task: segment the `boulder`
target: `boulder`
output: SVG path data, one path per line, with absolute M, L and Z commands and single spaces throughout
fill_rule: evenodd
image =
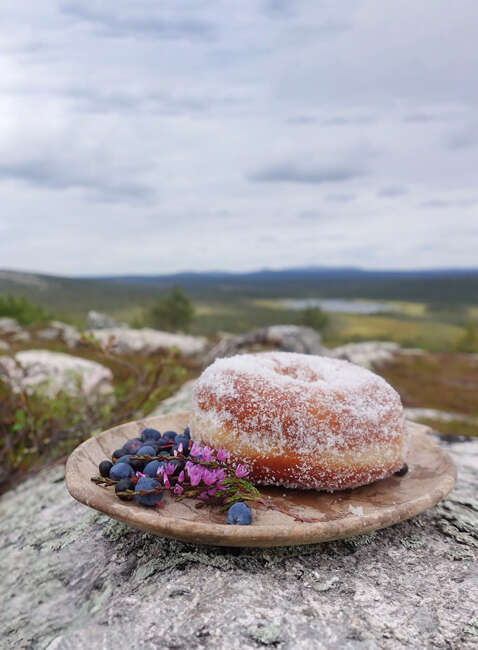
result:
M 126 327 L 126 325 L 117 321 L 113 318 L 107 314 L 91 310 L 88 312 L 87 319 L 87 329 L 108 329 L 113 328 Z
M 327 351 L 328 356 L 340 359 L 344 359 L 356 364 L 369 368 L 380 365 L 393 360 L 394 356 L 400 352 L 400 344 L 393 342 L 371 341 L 356 343 L 350 343 L 331 349 Z
M 178 334 L 147 328 L 140 329 L 122 328 L 91 329 L 87 333 L 93 335 L 103 348 L 109 346 L 112 351 L 124 354 L 141 354 L 146 355 L 173 348 L 177 348 L 183 356 L 191 356 L 203 353 L 207 346 L 207 340 L 203 337 L 195 337 L 183 334 Z
M 241 650 L 268 647 L 284 650 L 396 650 L 432 648 L 475 650 L 478 639 L 477 596 L 478 522 L 478 440 L 448 445 L 460 472 L 457 486 L 447 499 L 420 515 L 385 529 L 348 539 L 307 546 L 264 549 L 234 549 L 186 544 L 138 531 L 74 501 L 65 490 L 63 465 L 45 470 L 2 497 L 0 504 L 0 599 L 0 636 L 4 647 L 56 650 L 93 650 L 100 648 L 155 650 L 159 648 Z M 150 516 L 167 516 L 166 510 Z
M 81 338 L 81 334 L 78 329 L 71 325 L 58 321 L 51 321 L 48 328 L 38 331 L 37 334 L 38 338 L 45 340 L 56 340 L 58 339 L 64 342 L 69 348 L 73 348 L 77 346 Z
M 25 390 L 31 393 L 37 390 L 44 390 L 49 395 L 54 397 L 61 389 L 72 395 L 83 395 L 91 398 L 112 392 L 112 371 L 98 363 L 70 355 L 46 350 L 28 350 L 17 353 L 14 358 L 10 357 L 0 357 L 0 376 L 11 384 L 16 391 Z
M 15 319 L 5 317 L 0 319 L 0 336 L 7 337 L 10 341 L 15 342 L 27 342 L 31 339 L 29 332 L 24 329 Z
M 236 354 L 254 351 L 259 347 L 272 347 L 283 351 L 310 354 L 322 354 L 324 350 L 319 332 L 311 328 L 293 325 L 276 325 L 254 330 L 243 335 L 233 337 L 225 336 L 207 355 L 205 365 L 209 365 L 217 358 L 229 357 Z

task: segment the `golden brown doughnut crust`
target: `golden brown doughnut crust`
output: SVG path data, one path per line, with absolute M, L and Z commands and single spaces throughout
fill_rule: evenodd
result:
M 202 373 L 194 387 L 190 423 L 192 438 L 217 448 L 222 447 L 230 452 L 232 464 L 242 463 L 249 468 L 251 481 L 260 484 L 333 491 L 363 485 L 391 475 L 403 466 L 406 449 L 406 439 L 403 410 L 398 394 L 384 379 L 365 369 L 345 361 L 323 357 L 281 352 L 241 355 L 217 360 Z

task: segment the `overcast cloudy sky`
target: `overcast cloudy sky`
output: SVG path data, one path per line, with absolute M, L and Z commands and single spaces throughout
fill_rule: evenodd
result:
M 370 268 L 478 267 L 478 3 L 474 0 L 403 0 L 394 4 L 377 0 L 160 0 L 49 0 L 2 0 L 0 46 L 0 267 L 66 274 L 163 273 L 183 270 L 275 268 L 310 265 L 354 265 Z

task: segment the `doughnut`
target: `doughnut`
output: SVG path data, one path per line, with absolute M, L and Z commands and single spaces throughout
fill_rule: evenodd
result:
M 194 384 L 189 426 L 193 439 L 216 448 L 223 448 L 230 453 L 229 463 L 245 465 L 250 472 L 248 480 L 259 485 L 275 485 L 293 488 L 333 491 L 361 486 L 390 476 L 403 466 L 407 445 L 404 414 L 399 395 L 384 379 L 364 368 L 346 361 L 325 357 L 283 352 L 265 352 L 254 354 L 244 354 L 217 360 L 202 372 Z

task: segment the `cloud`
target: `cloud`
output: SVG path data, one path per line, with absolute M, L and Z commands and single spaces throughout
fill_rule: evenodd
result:
M 70 1 L 62 4 L 61 11 L 72 19 L 88 23 L 101 29 L 102 34 L 111 37 L 120 37 L 136 35 L 140 35 L 151 38 L 168 39 L 186 39 L 212 41 L 216 35 L 216 27 L 212 22 L 190 18 L 186 16 L 164 18 L 149 10 L 143 11 L 131 10 L 134 4 L 127 4 L 125 9 L 118 3 L 111 4 L 108 9 L 91 9 L 92 3 L 87 3 Z
M 316 209 L 306 209 L 308 210 L 303 210 L 298 213 L 298 217 L 302 219 L 317 219 L 321 216 L 322 212 Z
M 478 203 L 478 199 L 474 198 L 468 198 L 466 199 L 432 199 L 424 201 L 420 204 L 421 207 L 426 208 L 438 209 L 455 208 L 464 208 L 472 206 Z
M 402 196 L 408 193 L 408 189 L 406 187 L 397 185 L 398 186 L 387 186 L 382 188 L 377 192 L 377 196 L 381 197 L 392 198 Z
M 446 147 L 450 150 L 455 151 L 475 147 L 478 143 L 478 123 L 472 123 L 464 126 L 448 135 L 446 139 Z
M 326 198 L 329 201 L 343 203 L 351 202 L 355 200 L 356 196 L 356 194 L 352 193 L 336 193 L 332 194 L 328 194 Z
M 341 165 L 308 165 L 285 162 L 264 167 L 252 173 L 248 176 L 249 180 L 255 182 L 289 183 L 312 184 L 334 183 L 351 180 L 363 175 L 366 171 L 355 166 Z
M 74 165 L 65 161 L 49 159 L 24 159 L 20 161 L 8 163 L 0 161 L 0 180 L 14 180 L 19 181 L 42 188 L 57 190 L 82 189 L 90 192 L 90 196 L 96 200 L 109 202 L 138 201 L 148 201 L 153 198 L 154 192 L 151 187 L 141 183 L 136 183 L 126 179 L 118 179 L 101 177 L 85 164 L 84 169 L 75 169 Z

